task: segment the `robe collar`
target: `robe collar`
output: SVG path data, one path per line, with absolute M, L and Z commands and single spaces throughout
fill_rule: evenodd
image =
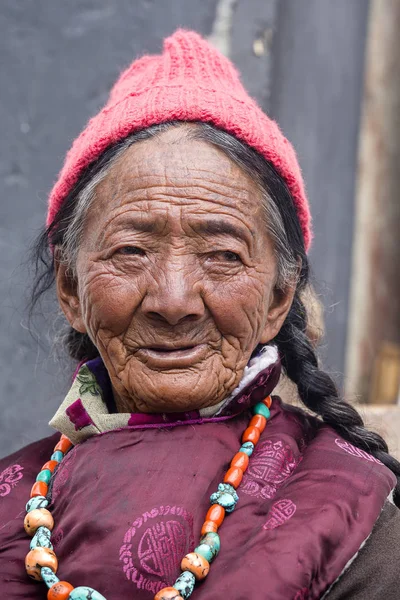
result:
M 69 437 L 74 444 L 78 443 L 94 435 L 125 427 L 140 428 L 159 428 L 205 422 L 227 420 L 248 409 L 272 393 L 279 380 L 281 369 L 277 346 L 267 345 L 261 347 L 245 368 L 242 378 L 237 387 L 226 399 L 214 406 L 198 410 L 176 413 L 121 413 L 117 412 L 113 396 L 110 379 L 106 367 L 100 357 L 81 364 L 75 373 L 72 385 L 65 399 L 50 422 L 50 426 Z

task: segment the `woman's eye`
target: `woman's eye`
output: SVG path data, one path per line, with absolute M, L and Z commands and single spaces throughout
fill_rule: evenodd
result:
M 215 260 L 225 262 L 240 262 L 241 260 L 240 256 L 236 253 L 232 251 L 221 251 L 215 253 L 212 258 Z
M 132 255 L 144 256 L 145 252 L 140 248 L 133 246 L 126 246 L 119 248 L 117 252 L 119 254 L 131 256 Z
M 222 253 L 224 260 L 226 260 L 228 262 L 237 262 L 241 260 L 239 255 L 231 251 L 226 251 Z

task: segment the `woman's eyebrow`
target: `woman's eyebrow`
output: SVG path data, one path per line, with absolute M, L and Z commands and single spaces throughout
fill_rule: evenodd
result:
M 110 226 L 114 228 L 117 224 L 118 229 L 127 229 L 134 230 L 139 232 L 148 233 L 156 233 L 162 230 L 165 224 L 156 220 L 137 217 L 124 217 L 125 218 L 120 218 Z
M 254 236 L 254 232 L 248 229 L 227 221 L 218 219 L 211 219 L 209 220 L 204 220 L 192 223 L 191 225 L 192 229 L 198 233 L 208 235 L 225 235 L 239 238 L 247 242 Z

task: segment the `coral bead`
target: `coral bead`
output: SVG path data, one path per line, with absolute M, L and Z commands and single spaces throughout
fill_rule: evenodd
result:
M 216 533 L 218 529 L 218 527 L 216 523 L 212 521 L 205 521 L 201 529 L 201 534 L 202 536 L 210 532 Z
M 206 515 L 206 521 L 211 521 L 215 523 L 216 523 L 217 527 L 220 527 L 224 519 L 225 515 L 225 508 L 221 506 L 218 504 L 213 504 L 209 509 Z
M 51 587 L 48 591 L 47 600 L 68 600 L 71 591 L 74 589 L 72 585 L 64 581 L 60 581 Z
M 262 415 L 261 414 L 257 414 L 252 417 L 252 418 L 249 424 L 250 427 L 256 427 L 260 432 L 261 433 L 263 432 L 265 428 L 267 423 L 267 419 Z
M 48 470 L 52 473 L 53 473 L 57 465 L 59 464 L 58 461 L 50 460 L 51 461 L 47 461 L 43 466 L 41 470 Z
M 54 448 L 54 451 L 60 451 L 64 454 L 71 448 L 73 444 L 72 443 L 66 436 L 62 435 L 60 440 L 56 445 Z
M 259 429 L 255 427 L 248 427 L 244 432 L 242 438 L 242 442 L 246 442 L 251 441 L 255 446 L 259 440 L 261 434 L 260 433 Z
M 42 481 L 36 481 L 32 487 L 30 495 L 31 498 L 37 496 L 46 496 L 48 491 L 48 487 L 46 483 Z
M 49 567 L 54 572 L 56 572 L 58 567 L 58 561 L 54 551 L 48 548 L 38 547 L 28 553 L 25 559 L 25 565 L 27 573 L 31 578 L 40 581 L 42 580 L 41 571 L 41 567 Z
M 183 600 L 183 599 L 180 595 L 180 594 L 175 588 L 171 587 L 168 587 L 161 590 L 154 596 L 154 600 Z
M 195 576 L 196 580 L 201 580 L 205 578 L 208 574 L 210 569 L 210 563 L 201 555 L 193 552 L 188 554 L 182 559 L 181 566 L 182 570 L 191 572 Z
M 236 453 L 231 462 L 231 467 L 240 469 L 244 472 L 247 468 L 249 463 L 249 458 L 247 454 L 239 451 L 240 452 Z
M 262 402 L 270 409 L 272 404 L 272 400 L 271 396 L 269 396 L 265 398 Z
M 31 536 L 33 536 L 38 528 L 43 526 L 51 531 L 54 526 L 54 521 L 52 516 L 50 512 L 45 508 L 41 508 L 30 511 L 26 514 L 24 521 L 24 527 L 26 532 Z
M 231 467 L 226 473 L 223 481 L 231 485 L 236 489 L 240 484 L 242 480 L 243 476 L 243 472 L 240 468 Z

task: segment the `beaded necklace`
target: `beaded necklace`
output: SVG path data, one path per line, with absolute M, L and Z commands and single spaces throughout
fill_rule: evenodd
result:
M 230 466 L 216 492 L 210 496 L 211 504 L 202 527 L 199 545 L 182 559 L 181 564 L 182 573 L 171 587 L 163 588 L 154 596 L 154 600 L 186 600 L 192 594 L 196 582 L 205 579 L 210 569 L 210 564 L 220 551 L 220 539 L 217 532 L 227 514 L 233 511 L 239 499 L 236 490 L 239 486 L 249 463 L 249 459 L 265 427 L 270 416 L 271 396 L 267 397 L 252 408 L 253 415 L 242 437 L 242 445 L 231 461 Z M 85 586 L 75 588 L 68 582 L 59 580 L 56 575 L 58 563 L 51 541 L 51 532 L 54 526 L 54 520 L 47 507 L 49 503 L 47 499 L 48 488 L 55 469 L 74 444 L 62 433 L 60 440 L 56 445 L 49 461 L 44 464 L 31 490 L 30 499 L 26 506 L 27 514 L 24 520 L 25 531 L 31 536 L 30 551 L 25 558 L 25 564 L 28 575 L 38 581 L 44 581 L 48 587 L 47 600 L 106 600 L 104 596 L 92 588 Z

